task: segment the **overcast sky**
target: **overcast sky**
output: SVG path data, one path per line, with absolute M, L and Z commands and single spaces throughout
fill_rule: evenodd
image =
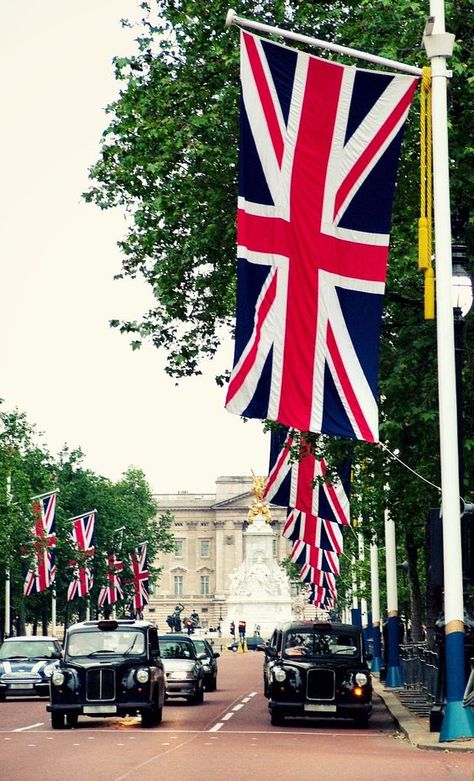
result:
M 140 0 L 0 0 L 0 70 L 2 77 L 0 236 L 1 257 L 0 342 L 0 395 L 9 411 L 17 406 L 44 435 L 45 444 L 55 456 L 64 444 L 84 450 L 86 467 L 116 481 L 131 464 L 143 469 L 154 493 L 182 491 L 212 492 L 217 475 L 267 474 L 269 442 L 258 421 L 245 422 L 224 410 L 225 391 L 214 384 L 213 375 L 231 366 L 233 349 L 230 343 L 215 362 L 207 365 L 204 376 L 175 382 L 165 375 L 163 355 L 149 345 L 133 353 L 126 338 L 108 326 L 108 320 L 137 317 L 151 304 L 151 294 L 141 281 L 114 281 L 112 276 L 120 270 L 120 254 L 116 244 L 126 231 L 122 212 L 105 212 L 83 202 L 80 194 L 88 188 L 87 172 L 98 156 L 100 134 L 108 124 L 103 108 L 116 97 L 118 87 L 113 77 L 112 57 L 134 52 L 133 33 L 120 27 L 120 18 L 136 15 Z

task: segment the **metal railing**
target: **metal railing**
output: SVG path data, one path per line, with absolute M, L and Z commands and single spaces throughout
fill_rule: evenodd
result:
M 435 702 L 438 696 L 439 676 L 439 656 L 436 650 L 429 649 L 427 643 L 422 642 L 400 645 L 400 660 L 402 672 L 406 688 L 416 689 L 422 691 L 430 701 Z

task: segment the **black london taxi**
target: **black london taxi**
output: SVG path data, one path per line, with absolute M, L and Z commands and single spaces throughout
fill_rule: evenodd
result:
M 286 717 L 351 718 L 360 726 L 366 726 L 372 710 L 372 683 L 360 627 L 350 624 L 305 621 L 287 623 L 275 629 L 267 646 L 261 649 L 265 652 L 264 673 L 264 693 L 267 698 L 272 725 L 281 725 Z
M 165 695 L 165 680 L 164 669 L 160 654 L 157 627 L 147 621 L 131 620 L 104 620 L 90 621 L 74 624 L 67 630 L 63 657 L 50 679 L 50 702 L 46 709 L 51 713 L 51 722 L 53 729 L 62 729 L 66 723 L 69 728 L 77 726 L 79 716 L 103 717 L 133 715 L 140 714 L 142 727 L 150 727 L 160 723 Z

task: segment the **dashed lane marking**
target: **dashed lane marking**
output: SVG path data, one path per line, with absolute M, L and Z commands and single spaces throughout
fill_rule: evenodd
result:
M 222 717 L 223 722 L 224 721 L 226 721 L 233 717 L 233 713 L 231 712 L 226 714 Z
M 242 703 L 235 705 L 232 709 L 234 712 L 239 710 L 243 707 L 244 707 L 243 703 Z
M 42 726 L 45 724 L 42 722 L 38 723 L 37 723 L 23 727 L 12 730 L 12 732 L 21 732 L 38 727 Z
M 215 732 L 219 730 L 220 730 L 224 723 L 222 722 L 218 722 L 220 723 L 216 723 L 213 727 L 209 729 L 209 732 Z

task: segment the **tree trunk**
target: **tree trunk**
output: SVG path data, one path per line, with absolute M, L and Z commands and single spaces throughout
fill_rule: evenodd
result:
M 411 620 L 411 638 L 413 642 L 421 642 L 423 639 L 423 608 L 418 571 L 418 551 L 412 539 L 405 539 L 406 549 L 407 553 L 408 569 L 407 573 L 410 592 Z

